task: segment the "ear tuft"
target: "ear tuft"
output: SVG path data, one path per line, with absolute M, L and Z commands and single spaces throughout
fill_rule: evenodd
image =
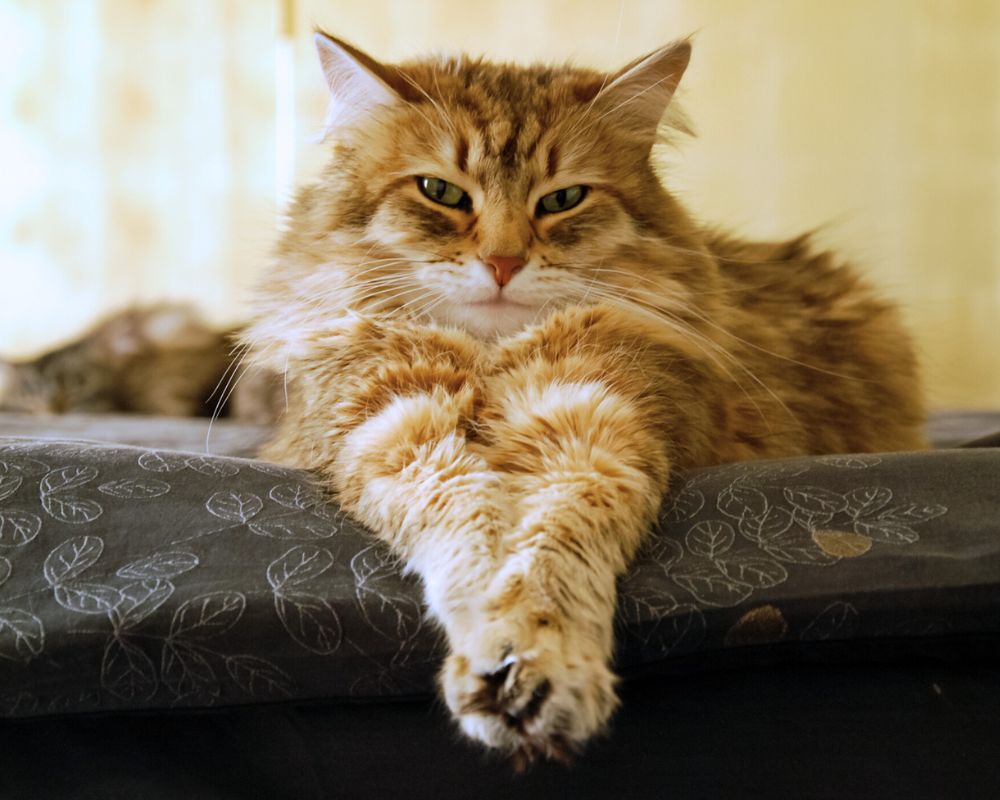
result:
M 386 70 L 383 66 L 359 50 L 317 29 L 314 37 L 321 65 L 331 96 L 331 100 L 320 138 L 325 141 L 338 129 L 352 125 L 369 116 L 379 107 L 390 106 L 399 101 L 399 97 L 380 74 Z
M 665 46 L 630 63 L 612 77 L 597 99 L 607 114 L 617 114 L 652 144 L 656 137 L 657 129 L 667 109 L 690 60 L 691 46 L 689 40 L 681 40 Z

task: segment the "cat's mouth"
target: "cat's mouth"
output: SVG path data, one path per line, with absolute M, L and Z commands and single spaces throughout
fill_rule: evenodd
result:
M 532 307 L 524 303 L 517 302 L 501 295 L 486 300 L 469 302 L 468 305 L 476 308 L 497 310 L 508 309 L 527 309 Z

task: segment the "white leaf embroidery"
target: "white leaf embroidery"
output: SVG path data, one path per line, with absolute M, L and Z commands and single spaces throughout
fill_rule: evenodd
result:
M 99 491 L 105 494 L 124 499 L 149 499 L 161 496 L 170 491 L 170 485 L 160 480 L 144 478 L 129 478 L 106 482 L 98 487 Z
M 752 594 L 752 587 L 744 583 L 734 581 L 714 567 L 687 568 L 684 572 L 672 572 L 671 577 L 673 581 L 693 594 L 700 603 L 718 607 L 729 607 L 737 605 Z
M 95 501 L 71 497 L 64 497 L 58 494 L 47 494 L 41 496 L 41 505 L 48 514 L 58 521 L 70 524 L 82 524 L 91 522 L 98 518 L 103 512 L 101 505 Z
M 101 687 L 117 697 L 130 701 L 151 699 L 158 689 L 158 683 L 154 664 L 144 651 L 124 637 L 110 637 L 103 656 L 101 671 Z
M 821 463 L 839 468 L 856 469 L 866 469 L 881 464 L 881 458 L 875 456 L 863 455 L 854 455 L 852 456 L 827 456 L 817 458 Z
M 97 476 L 98 472 L 93 466 L 68 466 L 50 472 L 43 477 L 40 483 L 40 494 L 45 495 L 61 492 L 66 492 L 79 487 L 91 481 Z
M 422 614 L 420 605 L 415 598 L 406 592 L 400 580 L 398 563 L 388 552 L 377 546 L 372 546 L 360 551 L 351 559 L 351 568 L 355 578 L 355 592 L 359 610 L 369 627 L 390 640 L 407 641 L 418 633 L 422 624 Z
M 116 588 L 94 583 L 59 583 L 53 587 L 55 599 L 62 607 L 74 612 L 86 614 L 107 614 L 117 607 L 121 600 L 121 596 Z
M 280 484 L 272 487 L 269 492 L 269 497 L 284 507 L 292 509 L 305 510 L 317 505 L 320 499 L 317 495 L 316 491 L 302 484 Z
M 772 541 L 763 546 L 766 552 L 781 561 L 799 564 L 821 566 L 830 566 L 840 561 L 839 557 L 830 555 L 819 548 L 811 538 L 797 537 L 788 537 Z
M 701 492 L 693 489 L 683 489 L 674 498 L 672 503 L 662 516 L 663 523 L 676 523 L 690 519 L 696 515 L 704 506 L 705 498 Z
M 282 623 L 294 640 L 307 649 L 320 655 L 330 655 L 339 648 L 342 636 L 342 628 L 338 615 L 324 598 L 298 591 L 275 591 L 275 608 Z
M 164 685 L 178 699 L 204 694 L 214 697 L 218 696 L 220 688 L 214 670 L 207 660 L 188 642 L 167 639 L 164 644 L 161 660 L 161 674 Z
M 43 565 L 43 572 L 48 583 L 52 586 L 75 579 L 99 559 L 104 547 L 103 539 L 95 536 L 80 536 L 67 540 L 50 552 Z
M 217 459 L 211 459 L 203 457 L 191 457 L 186 460 L 186 466 L 191 469 L 203 475 L 217 477 L 230 477 L 239 473 L 239 468 L 230 462 Z
M 112 610 L 110 617 L 118 633 L 135 627 L 152 614 L 168 600 L 175 590 L 174 585 L 168 580 L 158 578 L 139 581 L 125 585 L 119 591 L 121 599 L 116 608 Z
M 740 532 L 743 536 L 759 545 L 763 545 L 780 537 L 787 532 L 794 522 L 793 514 L 780 506 L 770 506 L 765 514 L 759 517 L 746 516 L 740 519 L 738 525 Z
M 174 615 L 170 631 L 170 638 L 182 637 L 208 638 L 220 635 L 234 626 L 242 616 L 246 605 L 246 599 L 241 593 L 229 591 L 208 593 L 187 601 L 178 608 Z
M 739 520 L 745 516 L 754 517 L 762 517 L 768 512 L 769 504 L 766 496 L 758 490 L 735 482 L 718 494 L 717 507 L 724 515 Z
M 685 541 L 690 552 L 696 555 L 713 559 L 717 558 L 730 549 L 735 540 L 735 533 L 731 525 L 721 521 L 711 520 L 698 523 L 690 528 L 685 537 Z
M 819 515 L 830 516 L 846 508 L 847 502 L 843 495 L 824 488 L 813 486 L 801 486 L 783 488 L 784 497 L 796 508 L 810 515 Z
M 118 577 L 138 580 L 164 578 L 173 578 L 197 567 L 199 563 L 198 557 L 192 553 L 181 551 L 172 551 L 152 555 L 130 563 L 120 568 L 117 572 Z
M 722 572 L 734 581 L 748 584 L 759 589 L 769 588 L 784 582 L 788 577 L 788 572 L 780 563 L 766 558 L 741 556 L 717 560 L 716 564 Z
M 252 696 L 291 695 L 294 685 L 290 676 L 274 664 L 262 658 L 249 655 L 226 656 L 225 663 L 230 675 L 243 691 Z
M 173 453 L 154 451 L 149 451 L 139 456 L 138 464 L 141 468 L 147 471 L 159 473 L 167 473 L 180 471 L 187 468 L 187 460 L 184 456 Z
M 846 510 L 852 517 L 856 518 L 877 512 L 892 500 L 893 492 L 887 487 L 862 487 L 849 492 L 844 496 L 847 504 Z
M 43 651 L 45 640 L 44 626 L 40 618 L 29 612 L 14 608 L 0 608 L 0 658 L 27 663 Z
M 11 496 L 23 484 L 23 476 L 17 472 L 9 471 L 0 472 L 0 501 L 4 500 Z M 1 466 L 6 467 L 6 465 L 0 465 Z
M 841 601 L 836 601 L 827 606 L 802 632 L 801 639 L 809 641 L 817 641 L 833 639 L 844 639 L 852 637 L 856 633 L 859 623 L 859 614 L 852 604 Z
M 252 522 L 249 527 L 253 533 L 271 538 L 280 539 L 305 541 L 332 537 L 339 529 L 328 522 L 317 517 L 307 516 L 301 517 L 277 518 Z
M 15 510 L 0 511 L 0 546 L 19 547 L 29 543 L 37 536 L 41 528 L 41 519 L 36 515 L 30 512 Z
M 297 546 L 292 548 L 270 564 L 267 570 L 267 580 L 274 590 L 280 590 L 287 586 L 297 586 L 313 579 L 324 573 L 334 562 L 334 558 L 328 550 L 321 548 L 302 546 Z
M 245 523 L 258 514 L 263 507 L 263 502 L 258 495 L 247 492 L 240 492 L 233 490 L 225 490 L 214 493 L 206 502 L 206 507 L 210 513 L 226 521 L 238 523 Z

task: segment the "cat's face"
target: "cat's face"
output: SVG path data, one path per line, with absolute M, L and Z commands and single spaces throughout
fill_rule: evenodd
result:
M 320 34 L 316 38 L 333 99 L 326 132 L 335 144 L 334 157 L 321 182 L 304 192 L 292 214 L 289 248 L 314 252 L 313 260 L 340 272 L 338 279 L 353 292 L 353 302 L 384 309 L 400 307 L 484 337 L 511 334 L 547 311 L 569 303 L 601 298 L 610 286 L 639 281 L 650 260 L 648 246 L 661 246 L 672 204 L 648 162 L 657 127 L 689 57 L 687 43 L 663 49 L 611 75 L 573 68 L 516 67 L 462 59 L 448 62 L 421 61 L 394 67 L 382 65 L 350 47 Z

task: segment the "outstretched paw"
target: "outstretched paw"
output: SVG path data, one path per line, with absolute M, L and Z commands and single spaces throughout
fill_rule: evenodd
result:
M 446 702 L 466 735 L 508 754 L 519 771 L 540 757 L 568 762 L 586 741 L 603 730 L 617 703 L 615 675 L 607 667 L 607 656 L 599 644 L 554 624 L 546 617 L 535 614 L 512 614 L 471 634 L 466 642 L 452 642 L 457 651 L 447 659 L 441 678 Z

